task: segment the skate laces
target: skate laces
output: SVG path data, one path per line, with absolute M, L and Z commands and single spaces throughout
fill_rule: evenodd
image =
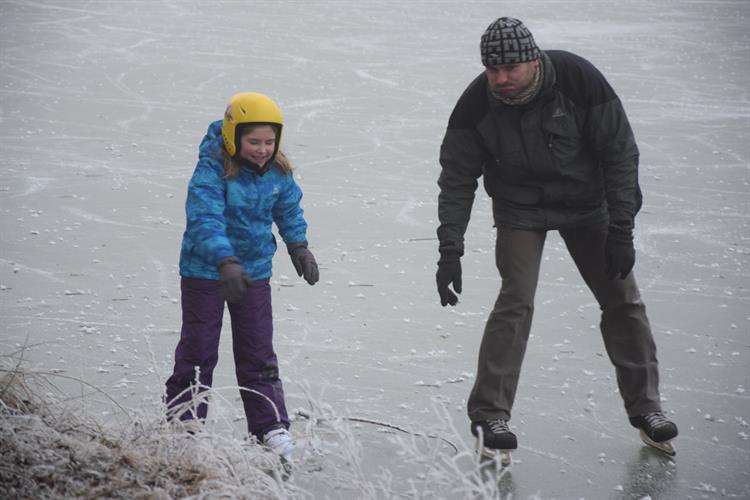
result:
M 489 427 L 493 434 L 502 434 L 510 432 L 510 430 L 506 421 L 502 419 L 497 419 L 493 420 L 486 421 Z
M 671 423 L 665 416 L 662 412 L 654 412 L 643 415 L 644 419 L 651 428 L 657 428 Z

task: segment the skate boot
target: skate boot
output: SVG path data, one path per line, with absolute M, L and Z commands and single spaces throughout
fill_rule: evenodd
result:
M 291 473 L 292 455 L 295 448 L 295 443 L 294 439 L 287 429 L 283 428 L 275 428 L 268 432 L 263 437 L 263 444 L 273 452 L 279 456 L 285 473 Z
M 665 417 L 662 412 L 653 412 L 629 418 L 631 425 L 640 430 L 640 436 L 643 442 L 648 445 L 671 456 L 675 456 L 676 452 L 670 441 L 678 435 L 678 430 L 676 425 Z
M 487 420 L 475 421 L 471 423 L 471 433 L 478 438 L 477 445 L 479 454 L 487 458 L 498 458 L 502 466 L 508 466 L 512 463 L 511 451 L 517 449 L 517 438 L 509 429 L 507 421 L 503 419 L 495 419 L 493 420 Z

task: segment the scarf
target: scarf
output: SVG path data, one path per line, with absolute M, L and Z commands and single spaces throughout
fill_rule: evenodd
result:
M 515 96 L 505 96 L 491 92 L 494 98 L 507 105 L 520 105 L 528 103 L 536 97 L 540 90 L 544 79 L 544 62 L 540 58 L 540 62 L 536 69 L 535 73 L 531 82 L 528 87 Z

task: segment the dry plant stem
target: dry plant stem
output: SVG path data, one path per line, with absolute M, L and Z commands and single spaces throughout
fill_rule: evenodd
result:
M 191 400 L 186 401 L 171 407 L 167 411 L 169 418 L 178 418 L 182 415 L 188 412 L 191 414 L 192 418 L 197 420 L 197 416 L 194 409 L 200 404 L 209 404 L 209 396 L 218 396 L 220 391 L 229 390 L 237 390 L 240 392 L 248 392 L 260 396 L 273 408 L 277 423 L 281 421 L 279 410 L 273 401 L 267 396 L 256 390 L 238 386 L 228 386 L 219 388 L 215 388 L 204 385 L 197 382 L 177 394 L 168 404 L 178 400 L 186 394 L 191 394 Z
M 46 377 L 55 377 L 74 381 L 92 389 L 97 393 L 102 395 L 105 397 L 121 410 L 129 419 L 132 423 L 132 418 L 126 409 L 123 407 L 107 393 L 95 386 L 79 378 L 63 375 L 58 373 L 42 371 L 34 371 L 33 374 L 42 375 Z M 1 369 L 0 369 L 0 371 L 6 371 Z
M 459 450 L 458 446 L 447 438 L 433 434 L 428 434 L 411 431 L 397 425 L 386 422 L 360 417 L 346 416 L 342 419 L 354 422 L 365 423 L 392 429 L 411 435 L 420 437 L 424 437 L 441 440 L 453 448 L 454 454 L 458 454 Z M 309 420 L 312 419 L 311 415 L 301 410 L 297 410 L 296 414 Z
M 20 369 L 20 367 L 23 361 L 23 357 L 24 353 L 28 347 L 29 333 L 26 337 L 23 346 L 17 351 L 15 351 L 19 353 L 18 359 L 15 366 L 11 372 L 16 374 Z M 13 377 L 10 377 L 5 387 L 0 392 L 0 397 L 5 393 L 13 382 Z
M 458 446 L 448 439 L 444 437 L 433 434 L 428 434 L 411 431 L 393 424 L 385 422 L 359 417 L 344 417 L 346 420 L 370 424 L 393 429 L 411 435 L 421 437 L 425 437 L 433 439 L 439 439 L 453 448 L 454 454 L 458 454 L 459 450 Z

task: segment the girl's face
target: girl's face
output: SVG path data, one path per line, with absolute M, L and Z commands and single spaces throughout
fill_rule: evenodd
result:
M 245 159 L 254 163 L 261 167 L 265 165 L 274 154 L 276 141 L 276 135 L 274 129 L 269 125 L 260 125 L 251 127 L 240 137 L 240 156 Z

